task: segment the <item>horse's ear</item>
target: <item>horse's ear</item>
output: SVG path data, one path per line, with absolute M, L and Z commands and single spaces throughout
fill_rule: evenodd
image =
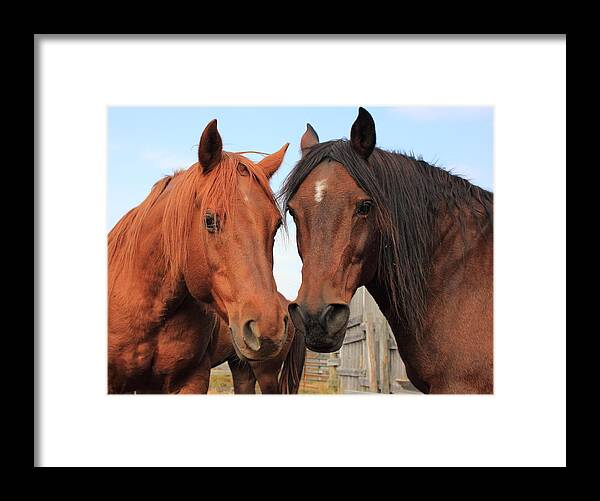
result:
M 289 145 L 287 142 L 281 149 L 274 153 L 263 158 L 257 165 L 262 169 L 265 174 L 267 178 L 271 178 L 274 173 L 278 170 L 282 163 L 286 152 Z
M 302 157 L 306 154 L 310 148 L 319 143 L 319 139 L 318 135 L 312 126 L 307 122 L 307 128 L 301 139 L 301 144 L 300 142 Z
M 222 140 L 217 128 L 217 120 L 213 119 L 205 128 L 200 139 L 198 151 L 198 160 L 203 173 L 208 173 L 220 162 L 222 153 Z
M 375 123 L 370 113 L 360 106 L 358 116 L 351 128 L 351 145 L 355 152 L 361 157 L 366 160 L 374 150 L 376 142 L 376 138 Z

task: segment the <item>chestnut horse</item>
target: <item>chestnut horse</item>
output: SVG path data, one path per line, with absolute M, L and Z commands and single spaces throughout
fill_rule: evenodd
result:
M 342 346 L 349 314 L 348 303 L 359 286 L 366 285 L 390 324 L 411 382 L 423 393 L 493 393 L 493 195 L 462 178 L 411 156 L 377 149 L 374 119 L 362 107 L 352 127 L 350 140 L 336 140 L 320 143 L 317 134 L 309 124 L 301 140 L 302 157 L 286 180 L 281 195 L 296 224 L 298 250 L 303 262 L 301 287 L 297 298 L 288 308 L 296 329 L 304 332 L 307 347 L 315 352 L 333 352 Z
M 223 151 L 221 138 L 214 119 L 205 127 L 198 149 L 198 162 L 187 169 L 157 182 L 146 199 L 123 217 L 109 233 L 108 244 L 108 332 L 108 392 L 164 392 L 199 393 L 206 391 L 211 360 L 206 355 L 214 325 L 213 310 L 228 324 L 234 349 L 241 359 L 264 361 L 278 356 L 288 337 L 288 315 L 277 291 L 273 275 L 273 241 L 282 218 L 269 185 L 269 179 L 281 165 L 287 146 L 255 163 L 240 154 Z

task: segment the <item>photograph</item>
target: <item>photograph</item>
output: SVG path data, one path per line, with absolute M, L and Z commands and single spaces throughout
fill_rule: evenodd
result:
M 108 114 L 108 393 L 244 394 L 351 393 L 493 393 L 493 109 L 489 107 L 257 107 L 187 108 L 111 107 Z
M 369 34 L 48 34 L 34 34 L 34 467 L 566 467 L 566 172 L 566 33 L 454 35 Z

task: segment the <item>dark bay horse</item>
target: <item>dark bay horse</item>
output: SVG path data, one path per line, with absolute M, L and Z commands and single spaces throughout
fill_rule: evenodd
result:
M 281 165 L 287 146 L 255 163 L 240 154 L 223 151 L 221 138 L 214 119 L 203 131 L 198 150 L 198 162 L 187 169 L 157 182 L 146 199 L 123 217 L 109 233 L 108 244 L 108 332 L 108 363 L 109 393 L 138 391 L 195 393 L 205 391 L 210 359 L 205 356 L 214 330 L 214 311 L 227 323 L 234 348 L 239 358 L 260 362 L 277 357 L 288 339 L 288 315 L 277 291 L 273 275 L 273 241 L 282 218 L 269 185 L 269 179 Z
M 350 140 L 337 140 L 321 143 L 310 124 L 301 140 L 302 157 L 286 180 L 281 195 L 296 224 L 298 250 L 303 262 L 301 287 L 297 298 L 288 308 L 296 329 L 304 331 L 308 349 L 320 352 L 334 352 L 342 346 L 349 314 L 348 303 L 359 286 L 365 285 L 377 302 L 392 328 L 411 382 L 424 393 L 493 393 L 493 195 L 462 178 L 411 156 L 377 149 L 374 119 L 361 107 L 352 128 Z

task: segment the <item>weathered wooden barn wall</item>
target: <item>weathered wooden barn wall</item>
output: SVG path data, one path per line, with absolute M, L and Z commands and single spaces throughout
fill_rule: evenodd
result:
M 400 357 L 394 337 L 385 318 L 379 309 L 375 301 L 365 288 L 361 287 L 357 291 L 350 304 L 350 319 L 344 343 L 339 353 L 339 364 L 337 368 L 337 374 L 340 381 L 339 388 L 341 393 L 359 393 L 366 392 L 389 393 L 402 393 L 415 390 L 408 380 L 405 367 Z

